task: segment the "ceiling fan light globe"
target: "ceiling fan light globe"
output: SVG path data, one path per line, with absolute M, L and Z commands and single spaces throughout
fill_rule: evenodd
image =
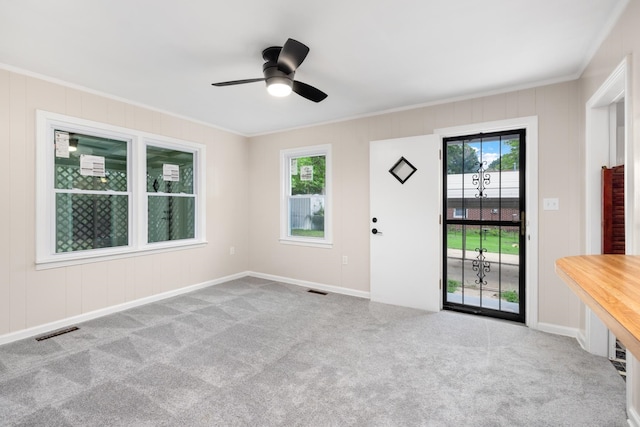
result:
M 270 83 L 267 87 L 268 92 L 273 96 L 278 97 L 285 97 L 289 95 L 292 91 L 292 86 L 285 83 L 276 82 L 278 83 Z

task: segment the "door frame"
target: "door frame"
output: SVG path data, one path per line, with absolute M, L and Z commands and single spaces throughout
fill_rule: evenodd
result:
M 538 320 L 538 184 L 538 116 L 533 116 L 509 119 L 444 128 L 435 129 L 433 133 L 438 135 L 442 138 L 453 137 L 517 129 L 525 129 L 526 133 L 525 169 L 526 235 L 525 262 L 525 325 L 533 329 L 539 329 Z
M 601 229 L 601 205 L 602 201 L 601 186 L 601 169 L 603 165 L 610 166 L 610 145 L 611 135 L 609 106 L 625 97 L 625 132 L 624 137 L 625 159 L 625 228 L 626 234 L 625 245 L 627 254 L 639 254 L 640 252 L 636 246 L 640 241 L 637 231 L 634 227 L 634 217 L 636 213 L 632 207 L 637 205 L 634 200 L 636 183 L 635 183 L 632 123 L 631 94 L 631 58 L 625 57 L 587 102 L 585 106 L 586 123 L 585 132 L 585 254 L 600 254 L 602 234 Z M 605 357 L 609 356 L 609 332 L 605 325 L 588 307 L 584 306 L 584 330 L 581 324 L 577 337 L 581 346 L 590 353 Z

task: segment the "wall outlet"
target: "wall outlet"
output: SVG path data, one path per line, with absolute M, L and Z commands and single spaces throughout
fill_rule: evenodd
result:
M 347 265 L 348 263 L 348 258 L 347 256 L 343 256 L 342 259 L 342 263 L 343 265 Z
M 547 198 L 543 199 L 543 210 L 559 210 L 559 199 L 557 198 Z
M 236 254 L 235 253 L 235 247 L 233 246 L 231 246 L 229 250 L 229 254 L 232 255 Z

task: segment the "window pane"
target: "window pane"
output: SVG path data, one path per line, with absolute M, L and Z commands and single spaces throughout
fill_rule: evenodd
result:
M 290 198 L 290 222 L 290 235 L 307 237 L 324 238 L 325 233 L 324 208 L 325 196 L 294 196 Z
M 117 140 L 70 132 L 56 131 L 68 135 L 69 145 L 68 157 L 55 156 L 55 189 L 72 189 L 105 191 L 109 190 L 127 192 L 127 141 Z M 95 156 L 98 165 L 101 160 L 104 164 L 103 174 L 97 169 L 93 171 L 85 169 L 81 172 L 81 160 L 90 158 L 85 156 Z
M 148 196 L 148 243 L 194 238 L 195 234 L 195 199 L 191 197 L 167 196 Z
M 500 135 L 485 138 L 465 139 L 447 142 L 447 189 L 447 219 L 465 219 L 487 221 L 519 221 L 520 209 L 520 178 L 519 166 L 521 161 L 519 152 L 520 144 L 519 135 Z M 462 215 L 463 210 L 467 215 Z
M 291 158 L 291 195 L 302 195 L 325 194 L 325 178 L 326 158 L 323 154 L 322 156 L 305 157 Z
M 147 192 L 183 193 L 190 194 L 194 193 L 193 189 L 194 157 L 193 153 L 151 146 L 147 146 Z
M 325 207 L 325 182 L 326 156 L 320 155 L 318 156 L 290 158 L 290 174 L 291 178 L 290 187 L 289 211 L 290 217 L 289 223 L 290 227 L 289 236 L 298 236 L 320 238 L 325 238 L 325 219 L 324 215 Z
M 122 246 L 128 246 L 128 195 L 106 195 L 61 193 L 56 195 L 56 253 Z

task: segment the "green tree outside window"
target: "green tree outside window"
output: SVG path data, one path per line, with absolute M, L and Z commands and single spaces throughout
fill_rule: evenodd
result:
M 296 174 L 291 173 L 291 195 L 302 195 L 325 194 L 325 180 L 326 158 L 325 156 L 314 156 L 312 157 L 300 157 L 292 159 L 291 171 L 296 171 Z M 312 180 L 302 180 L 300 172 L 303 166 L 312 166 L 313 174 Z M 295 169 L 293 163 L 297 162 L 297 166 Z

